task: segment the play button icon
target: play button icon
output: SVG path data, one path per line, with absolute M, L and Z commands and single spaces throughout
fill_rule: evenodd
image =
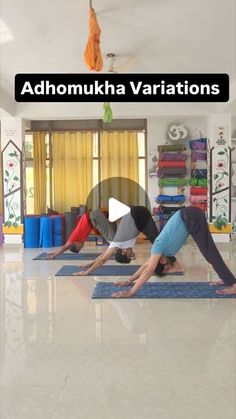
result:
M 109 223 L 114 224 L 117 222 L 117 227 L 120 219 L 126 225 L 125 230 L 125 238 L 118 235 L 116 237 L 116 241 L 124 241 L 133 240 L 136 236 L 137 231 L 135 221 L 133 217 L 135 207 L 144 207 L 150 212 L 151 208 L 148 196 L 146 192 L 139 184 L 139 183 L 127 178 L 121 177 L 111 177 L 101 181 L 93 187 L 88 196 L 86 202 L 86 210 L 95 210 L 100 209 L 105 210 L 109 210 Z M 142 218 L 139 220 L 136 219 L 139 226 L 149 222 L 149 218 L 146 213 L 143 213 L 142 208 L 136 209 L 136 214 L 139 213 Z M 128 218 L 130 213 L 132 219 Z
M 113 222 L 119 219 L 130 212 L 130 207 L 124 204 L 118 200 L 114 198 L 109 198 L 109 221 L 112 222 Z

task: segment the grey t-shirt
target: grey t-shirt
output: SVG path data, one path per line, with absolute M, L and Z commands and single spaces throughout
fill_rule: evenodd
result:
M 137 238 L 140 232 L 137 228 L 135 224 L 135 222 L 130 212 L 124 216 L 122 218 L 118 226 L 117 231 L 114 238 L 113 237 L 113 242 L 120 242 L 118 243 L 124 242 L 128 242 L 132 240 Z
M 105 240 L 109 242 L 113 241 L 114 238 L 117 230 L 117 226 L 116 222 L 110 222 L 104 215 L 101 210 L 91 210 L 89 214 L 89 218 L 93 227 L 95 227 L 105 239 Z

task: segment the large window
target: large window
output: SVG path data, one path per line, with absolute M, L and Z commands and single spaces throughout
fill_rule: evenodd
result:
M 25 139 L 25 168 L 26 190 L 26 214 L 35 214 L 35 193 L 34 186 L 35 188 L 34 175 L 34 143 L 33 139 L 34 135 L 33 132 L 27 132 Z M 55 196 L 54 167 L 53 160 L 53 153 L 52 140 L 54 132 L 44 131 L 45 135 L 46 155 L 46 159 L 45 163 L 46 167 L 46 206 L 50 207 L 57 211 L 62 211 L 62 208 L 57 208 L 55 204 L 56 201 Z M 97 130 L 92 132 L 92 187 L 96 186 L 102 179 L 102 167 L 103 159 L 101 154 L 102 144 L 102 134 L 105 130 Z M 136 133 L 137 137 L 137 147 L 138 151 L 137 155 L 138 173 L 138 182 L 143 189 L 146 190 L 146 130 L 129 130 Z M 86 176 L 86 173 L 81 173 L 81 176 Z M 67 206 L 73 206 L 69 201 Z M 116 133 L 119 132 L 118 130 L 112 132 Z M 119 158 L 114 155 L 114 159 Z M 119 176 L 123 176 L 121 172 Z M 70 182 L 74 182 L 72 178 Z M 77 204 L 82 203 L 84 202 L 78 202 Z

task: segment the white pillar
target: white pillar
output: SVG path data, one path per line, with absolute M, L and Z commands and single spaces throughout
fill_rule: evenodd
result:
M 1 142 L 2 164 L 3 192 L 3 223 L 4 243 L 22 243 L 24 206 L 24 200 L 23 163 L 22 148 L 24 140 L 24 122 L 21 118 L 7 117 L 3 117 L 1 120 Z

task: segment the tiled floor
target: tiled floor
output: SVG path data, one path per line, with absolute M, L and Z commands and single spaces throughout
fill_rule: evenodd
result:
M 55 278 L 54 274 L 62 266 L 72 261 L 33 261 L 32 257 L 37 255 L 42 249 L 24 249 L 20 246 L 7 245 L 0 248 L 1 274 L 1 368 L 0 419 L 236 419 L 236 300 L 91 300 L 92 291 L 97 281 L 111 278 L 90 277 L 82 278 L 60 277 Z M 167 281 L 210 281 L 214 275 L 190 240 L 178 256 L 186 268 L 185 277 L 169 277 Z M 228 244 L 219 245 L 220 250 L 232 271 L 236 274 L 236 240 Z M 134 264 L 143 262 L 148 254 L 149 244 L 136 246 L 137 259 Z

